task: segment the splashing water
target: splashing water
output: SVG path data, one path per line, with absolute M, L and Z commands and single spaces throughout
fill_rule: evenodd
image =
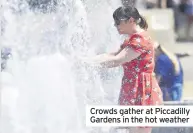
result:
M 0 132 L 3 133 L 104 133 L 109 132 L 109 129 L 98 128 L 96 129 L 85 127 L 85 104 L 116 104 L 119 92 L 121 75 L 119 68 L 107 70 L 101 70 L 86 66 L 78 60 L 78 56 L 88 56 L 93 55 L 107 51 L 112 51 L 118 48 L 121 40 L 117 34 L 116 30 L 113 26 L 112 14 L 115 8 L 121 5 L 121 0 L 65 0 L 58 1 L 55 11 L 48 13 L 32 12 L 26 1 L 7 0 L 3 0 L 2 3 L 3 18 L 2 19 L 3 23 L 1 31 L 3 31 L 1 38 L 1 45 L 12 49 L 13 58 L 9 59 L 6 71 L 1 72 L 2 76 L 1 103 L 1 123 Z M 170 133 L 182 132 L 180 129 L 168 129 Z M 185 133 L 192 133 L 192 129 L 183 129 Z M 158 129 L 154 132 L 166 133 L 165 127 L 163 131 Z M 125 4 L 133 4 L 133 0 L 130 0 Z M 123 2 L 128 0 L 122 0 L 122 4 Z
M 96 54 L 107 50 L 110 51 L 119 47 L 120 39 L 117 35 L 116 29 L 113 27 L 112 14 L 113 11 L 121 2 L 113 0 L 107 2 L 102 0 L 95 1 L 86 0 L 82 1 L 78 0 L 72 0 L 60 1 L 57 6 L 57 11 L 48 13 L 32 12 L 26 2 L 22 1 L 8 1 L 3 0 L 3 16 L 5 21 L 4 32 L 1 39 L 2 45 L 11 48 L 13 57 L 8 61 L 8 65 L 6 71 L 2 72 L 1 113 L 1 133 L 72 133 L 91 132 L 96 129 L 85 128 L 85 104 L 116 104 L 120 86 L 120 80 L 121 76 L 119 67 L 118 69 L 104 70 L 94 69 L 83 64 L 78 59 L 79 56 L 87 56 Z M 101 129 L 97 129 L 95 132 L 106 132 Z

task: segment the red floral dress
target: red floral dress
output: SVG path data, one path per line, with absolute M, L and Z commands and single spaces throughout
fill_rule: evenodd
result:
M 162 94 L 161 90 L 158 85 L 157 81 L 153 72 L 154 70 L 154 51 L 153 44 L 151 41 L 144 38 L 143 35 L 137 34 L 133 34 L 128 41 L 126 39 L 121 47 L 122 48 L 128 47 L 141 54 L 139 57 L 129 62 L 127 62 L 123 64 L 124 74 L 122 81 L 122 87 L 120 93 L 119 100 L 119 104 L 122 105 L 158 105 L 162 104 Z

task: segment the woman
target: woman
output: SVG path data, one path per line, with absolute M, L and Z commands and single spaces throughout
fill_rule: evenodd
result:
M 122 65 L 124 70 L 124 75 L 122 79 L 122 85 L 119 98 L 119 105 L 158 105 L 162 104 L 162 94 L 161 90 L 158 85 L 156 78 L 153 73 L 154 67 L 154 48 L 153 44 L 146 31 L 148 27 L 147 23 L 143 17 L 139 13 L 137 9 L 133 7 L 128 6 L 126 7 L 120 7 L 114 11 L 113 16 L 115 23 L 116 28 L 120 34 L 127 34 L 129 37 L 126 39 L 117 52 L 108 54 L 103 54 L 90 59 L 89 60 L 99 64 L 103 67 L 109 68 L 116 67 Z M 151 133 L 151 128 L 147 127 L 143 128 L 135 127 L 137 128 L 130 128 L 129 133 Z
M 155 56 L 156 54 L 156 61 L 155 70 L 156 76 L 163 93 L 163 97 L 164 101 L 180 101 L 182 97 L 183 79 L 183 71 L 182 66 L 178 57 L 184 57 L 188 54 L 175 54 L 177 55 L 168 52 L 163 46 L 159 45 L 158 45 L 156 49 Z

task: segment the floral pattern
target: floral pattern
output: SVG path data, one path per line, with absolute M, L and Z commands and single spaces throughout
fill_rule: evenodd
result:
M 150 40 L 148 40 L 144 39 L 142 35 L 136 34 L 135 34 L 131 36 L 129 40 L 125 40 L 125 41 L 121 47 L 122 48 L 128 47 L 141 54 L 138 58 L 135 59 L 130 62 L 127 62 L 123 64 L 124 74 L 122 81 L 122 87 L 120 93 L 119 100 L 119 104 L 122 105 L 158 105 L 162 104 L 162 93 L 160 88 L 159 87 L 153 72 L 154 68 L 154 52 L 153 45 Z

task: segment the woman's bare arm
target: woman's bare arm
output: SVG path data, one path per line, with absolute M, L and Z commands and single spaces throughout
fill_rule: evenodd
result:
M 140 53 L 136 52 L 132 49 L 128 47 L 127 47 L 123 49 L 115 56 L 110 57 L 112 58 L 106 58 L 105 60 L 101 60 L 99 63 L 103 66 L 101 67 L 109 68 L 116 67 L 122 65 L 124 63 L 129 62 L 134 59 L 141 55 Z
M 93 64 L 97 64 L 104 68 L 110 68 L 119 66 L 126 62 L 129 62 L 134 59 L 141 55 L 141 53 L 136 52 L 132 49 L 128 47 L 123 48 L 125 49 L 121 49 L 114 53 L 107 54 L 103 54 L 95 56 L 96 57 L 88 58 L 84 59 L 85 62 Z
M 104 59 L 104 61 L 115 57 L 116 56 L 120 53 L 122 49 L 121 48 L 116 51 L 111 53 L 106 53 L 97 55 L 93 57 L 89 57 L 84 59 L 87 60 L 89 63 L 89 61 L 94 62 L 102 62 Z

